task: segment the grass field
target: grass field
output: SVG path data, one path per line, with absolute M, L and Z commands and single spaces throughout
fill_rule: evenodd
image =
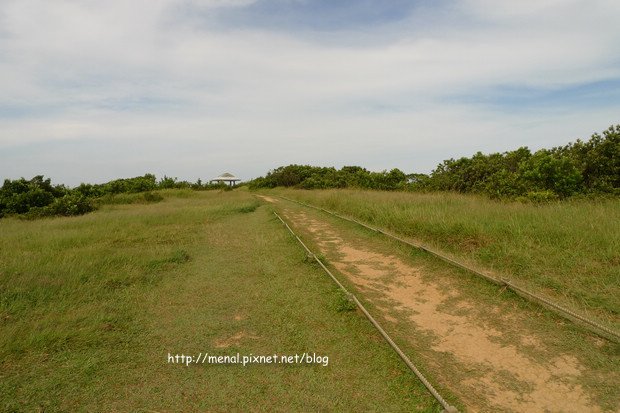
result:
M 439 411 L 436 404 L 362 315 L 343 304 L 343 297 L 321 270 L 305 261 L 304 253 L 265 205 L 261 206 L 247 191 L 213 192 L 163 191 L 164 200 L 154 205 L 106 205 L 99 211 L 80 217 L 22 221 L 14 219 L 0 219 L 0 412 L 108 411 Z M 329 356 L 329 366 L 315 365 L 192 365 L 168 364 L 168 353 L 197 354 L 201 352 L 224 355 L 239 354 L 299 354 L 306 352 Z
M 487 269 L 513 280 L 534 291 L 541 292 L 570 307 L 582 310 L 611 326 L 620 329 L 620 200 L 585 200 L 537 205 L 514 202 L 502 203 L 471 195 L 445 194 L 423 194 L 352 190 L 274 190 L 266 193 L 280 194 L 339 212 L 430 245 L 483 269 Z
M 308 209 L 290 203 L 274 206 L 256 199 L 251 192 L 242 189 L 230 192 L 162 191 L 147 199 L 111 199 L 98 211 L 81 217 L 32 220 L 0 219 L 0 412 L 45 411 L 439 411 L 439 407 L 359 311 L 355 311 L 320 268 L 308 262 L 302 249 L 271 213 L 273 207 L 301 213 Z M 474 197 L 442 194 L 429 195 L 354 191 L 307 191 L 277 190 L 266 193 L 285 195 L 329 208 L 428 243 L 481 267 L 490 268 L 557 299 L 583 308 L 617 326 L 618 317 L 620 204 L 614 201 L 537 205 L 497 203 Z M 505 345 L 519 342 L 523 328 L 544 339 L 546 350 L 523 347 L 529 358 L 542 364 L 552 354 L 571 354 L 589 373 L 580 382 L 609 411 L 618 403 L 610 380 L 616 380 L 618 346 L 602 343 L 573 326 L 565 325 L 556 317 L 441 262 L 357 226 L 329 216 L 331 225 L 374 251 L 392 252 L 426 269 L 428 279 L 446 278 L 482 308 L 501 308 L 494 316 L 481 311 L 479 318 L 492 329 L 503 328 L 501 318 L 519 314 L 523 320 L 504 332 Z M 461 405 L 450 389 L 475 376 L 483 380 L 486 371 L 437 369 L 436 360 L 451 356 L 430 350 L 435 340 L 413 332 L 406 320 L 395 324 L 385 319 L 398 342 L 448 398 Z M 314 353 L 329 357 L 329 365 L 183 365 L 168 362 L 168 355 L 207 353 L 214 355 L 288 355 Z M 302 226 L 299 233 L 316 249 L 311 232 Z M 369 308 L 378 315 L 377 296 L 369 295 Z

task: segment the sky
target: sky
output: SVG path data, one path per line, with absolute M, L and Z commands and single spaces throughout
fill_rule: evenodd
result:
M 408 173 L 429 172 L 444 159 L 511 150 L 525 145 L 533 150 L 587 138 L 620 121 L 620 2 L 616 0 L 427 0 L 24 0 L 0 0 L 0 180 L 42 175 L 71 186 L 151 173 L 192 181 L 207 180 L 228 171 L 245 180 L 290 163 L 330 166 L 360 165 L 374 171 L 398 168 Z

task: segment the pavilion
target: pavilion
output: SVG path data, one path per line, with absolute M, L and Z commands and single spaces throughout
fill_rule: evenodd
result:
M 226 172 L 215 178 L 210 181 L 211 183 L 215 182 L 220 183 L 227 183 L 231 186 L 233 186 L 237 184 L 235 183 L 242 180 L 236 177 L 232 174 Z

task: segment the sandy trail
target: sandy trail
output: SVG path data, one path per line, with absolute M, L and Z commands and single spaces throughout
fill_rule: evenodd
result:
M 262 199 L 267 202 L 272 203 L 276 203 L 277 201 L 277 200 L 268 196 L 260 195 L 255 195 L 258 197 Z
M 523 331 L 521 343 L 515 344 L 501 337 L 508 332 L 502 330 L 503 323 L 495 323 L 491 329 L 477 316 L 483 311 L 500 314 L 499 308 L 476 308 L 483 305 L 462 297 L 458 291 L 443 284 L 423 280 L 419 268 L 415 268 L 393 255 L 385 255 L 356 244 L 354 240 L 347 239 L 346 244 L 342 236 L 332 226 L 305 213 L 285 210 L 284 216 L 296 226 L 310 232 L 321 251 L 333 265 L 363 292 L 379 295 L 383 304 L 377 307 L 385 313 L 386 320 L 395 322 L 394 314 L 387 307 L 398 310 L 399 317 L 417 332 L 421 331 L 432 336 L 433 364 L 442 369 L 442 363 L 458 363 L 445 368 L 473 372 L 470 379 L 460 381 L 456 387 L 453 383 L 445 383 L 467 406 L 470 411 L 559 412 L 597 412 L 601 410 L 580 385 L 579 380 L 584 370 L 576 358 L 569 355 L 557 355 L 543 361 L 534 359 L 523 351 L 524 346 L 543 347 L 542 341 L 531 332 Z M 457 308 L 449 304 L 459 297 Z M 439 357 L 438 353 L 447 354 L 451 357 Z M 507 325 L 517 321 L 506 320 Z

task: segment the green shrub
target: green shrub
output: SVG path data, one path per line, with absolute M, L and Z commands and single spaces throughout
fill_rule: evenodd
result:
M 53 203 L 55 198 L 64 196 L 68 191 L 62 186 L 51 186 L 51 179 L 45 179 L 41 174 L 29 180 L 22 178 L 15 180 L 6 179 L 3 185 L 0 189 L 0 208 L 3 215 L 18 214 L 25 214 L 33 208 L 41 208 Z
M 32 219 L 41 217 L 58 216 L 73 216 L 82 215 L 97 209 L 92 200 L 79 194 L 74 193 L 72 194 L 68 194 L 60 198 L 54 199 L 52 203 L 43 207 L 31 207 L 28 212 L 24 213 L 23 216 L 28 219 Z
M 521 179 L 525 182 L 527 187 L 542 191 L 550 191 L 557 195 L 557 197 L 564 198 L 568 197 L 578 192 L 582 187 L 583 178 L 581 173 L 576 166 L 574 161 L 568 157 L 563 157 L 546 150 L 540 150 L 527 160 L 520 165 L 520 169 Z
M 81 215 L 95 210 L 95 207 L 90 199 L 79 194 L 68 194 L 60 198 L 56 198 L 53 203 L 45 208 L 48 212 L 48 215 L 55 215 L 70 216 Z
M 350 296 L 343 292 L 344 291 L 339 290 L 336 294 L 336 298 L 333 305 L 336 312 L 347 312 L 355 310 L 357 306 Z

